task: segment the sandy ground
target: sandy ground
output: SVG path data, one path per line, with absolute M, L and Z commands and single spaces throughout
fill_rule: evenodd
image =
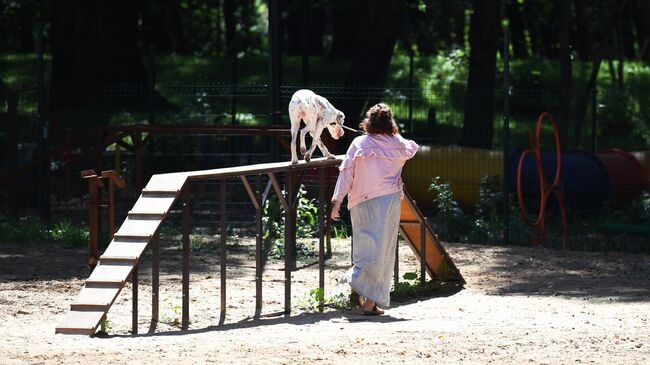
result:
M 219 265 L 214 244 L 209 242 L 192 253 L 191 322 L 189 330 L 181 331 L 175 323 L 180 317 L 181 290 L 180 275 L 180 252 L 176 243 L 165 242 L 161 265 L 161 323 L 150 333 L 150 260 L 146 258 L 141 270 L 139 335 L 131 335 L 131 287 L 127 285 L 110 310 L 108 334 L 95 337 L 54 334 L 54 329 L 79 291 L 87 274 L 83 249 L 62 248 L 50 243 L 32 244 L 0 244 L 0 363 L 7 364 L 172 364 L 233 363 L 252 364 L 355 363 L 391 363 L 602 364 L 646 364 L 650 362 L 650 256 L 615 253 L 562 252 L 530 247 L 499 247 L 448 243 L 444 245 L 468 282 L 464 289 L 452 294 L 440 292 L 403 302 L 393 302 L 386 315 L 378 317 L 364 317 L 356 310 L 328 310 L 324 313 L 309 312 L 298 307 L 307 300 L 309 290 L 318 286 L 317 265 L 307 259 L 293 275 L 293 311 L 291 316 L 254 319 L 254 261 L 250 239 L 229 244 L 227 317 L 220 326 Z M 280 261 L 270 260 L 265 269 L 263 314 L 283 309 L 283 267 Z M 334 241 L 334 258 L 328 262 L 326 285 L 328 296 L 347 290 L 336 281 L 349 264 L 349 241 Z M 404 247 L 400 265 L 402 271 L 412 271 L 418 265 L 410 250 Z

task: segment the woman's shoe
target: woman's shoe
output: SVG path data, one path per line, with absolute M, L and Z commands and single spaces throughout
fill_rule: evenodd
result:
M 375 304 L 372 309 L 373 310 L 368 310 L 364 309 L 363 311 L 363 315 L 383 315 L 385 310 L 379 309 Z
M 352 291 L 349 297 L 350 303 L 350 305 L 354 307 L 355 306 L 362 307 L 361 299 L 359 294 L 357 292 L 353 291 Z

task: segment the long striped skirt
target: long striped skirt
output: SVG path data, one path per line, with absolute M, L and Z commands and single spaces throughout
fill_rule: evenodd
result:
M 393 274 L 400 216 L 400 204 L 401 194 L 399 192 L 377 197 L 361 203 L 353 207 L 350 212 L 352 221 L 353 239 L 353 267 L 347 271 L 342 281 L 349 283 L 352 289 L 367 299 L 375 301 L 379 306 L 388 306 L 390 302 L 391 279 Z

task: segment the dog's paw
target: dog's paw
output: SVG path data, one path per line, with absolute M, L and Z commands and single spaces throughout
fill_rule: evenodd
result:
M 335 159 L 335 156 L 333 154 L 329 154 L 325 157 L 328 159 Z
M 306 147 L 301 147 L 300 149 L 300 153 L 304 156 L 307 150 L 306 151 Z
M 308 154 L 304 156 L 304 160 L 307 162 L 310 162 L 311 158 L 311 155 Z
M 296 159 L 297 160 L 293 160 L 292 159 L 291 164 L 298 164 L 298 160 Z

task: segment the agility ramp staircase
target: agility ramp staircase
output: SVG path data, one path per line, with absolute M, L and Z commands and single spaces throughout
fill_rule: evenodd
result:
M 426 270 L 433 279 L 443 281 L 452 281 L 464 284 L 465 282 L 461 274 L 445 250 L 423 214 L 419 209 L 414 201 L 406 189 L 404 189 L 405 198 L 401 202 L 400 231 L 403 237 L 409 244 L 415 253 L 420 258 L 422 274 Z M 425 276 L 421 276 L 423 282 Z
M 342 155 L 334 159 L 317 158 L 308 163 L 301 161 L 296 165 L 286 162 L 259 164 L 217 169 L 153 175 L 125 220 L 106 249 L 78 296 L 71 305 L 69 311 L 55 330 L 56 333 L 93 335 L 128 279 L 130 275 L 137 273 L 137 267 L 145 251 L 156 236 L 161 225 L 177 198 L 181 195 L 189 181 L 193 181 L 239 177 L 244 181 L 247 175 L 266 174 L 273 180 L 276 193 L 281 189 L 273 174 L 281 172 L 294 172 L 302 170 L 336 167 L 341 163 Z M 245 185 L 249 191 L 250 186 Z
M 157 236 L 160 227 L 178 197 L 182 195 L 189 181 L 241 177 L 244 182 L 247 175 L 260 174 L 268 174 L 277 194 L 280 188 L 273 174 L 279 172 L 334 167 L 340 163 L 342 155 L 333 160 L 323 159 L 315 159 L 308 163 L 301 162 L 297 165 L 292 165 L 288 162 L 261 164 L 209 170 L 154 175 L 144 189 L 132 209 L 101 257 L 98 263 L 60 324 L 56 329 L 56 333 L 94 335 L 97 329 L 124 286 L 130 275 L 137 279 L 137 267 L 146 249 Z M 423 262 L 432 279 L 465 282 L 410 196 L 405 190 L 405 198 L 402 202 L 400 230 L 417 255 L 427 258 Z M 285 283 L 285 307 L 288 302 Z
M 75 301 L 70 305 L 70 310 L 56 329 L 56 333 L 82 334 L 93 335 L 102 320 L 124 286 L 129 276 L 138 263 L 149 243 L 157 232 L 160 226 L 186 182 L 188 174 L 165 174 L 163 175 L 154 175 L 129 213 L 126 219 L 103 254 Z

